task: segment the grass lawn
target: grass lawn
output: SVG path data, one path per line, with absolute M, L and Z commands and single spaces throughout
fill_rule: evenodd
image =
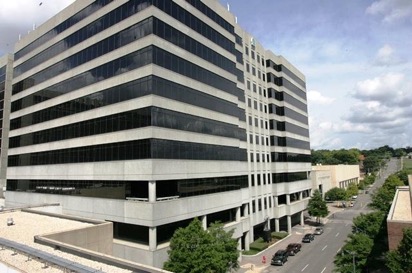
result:
M 272 232 L 271 235 L 271 241 L 269 242 L 265 242 L 261 237 L 256 240 L 250 244 L 250 250 L 248 251 L 243 251 L 242 254 L 245 255 L 254 255 L 258 253 L 272 245 L 278 241 L 284 238 L 289 234 L 285 232 Z
M 406 158 L 404 158 L 403 163 L 403 168 L 404 170 L 408 170 L 411 174 L 412 172 L 412 159 Z

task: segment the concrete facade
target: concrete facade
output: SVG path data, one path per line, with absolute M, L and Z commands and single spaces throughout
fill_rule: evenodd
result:
M 312 167 L 312 173 L 316 174 L 311 176 L 315 178 L 317 177 L 317 172 L 330 172 L 330 185 L 326 185 L 324 186 L 330 189 L 335 187 L 342 188 L 346 188 L 350 183 L 354 183 L 358 184 L 360 179 L 360 174 L 359 165 L 317 165 Z M 328 183 L 328 180 L 323 180 L 327 183 Z M 319 185 L 321 182 L 315 182 Z
M 197 217 L 203 221 L 205 229 L 213 221 L 219 220 L 229 229 L 234 228 L 240 249 L 249 249 L 249 244 L 266 229 L 291 231 L 293 225 L 303 223 L 303 213 L 311 196 L 310 163 L 310 147 L 305 76 L 284 58 L 267 50 L 250 34 L 241 29 L 234 16 L 216 0 L 198 1 L 116 0 L 77 1 L 21 40 L 15 47 L 9 156 L 7 179 L 6 206 L 48 203 L 60 203 L 60 213 L 109 221 L 113 222 L 113 256 L 160 267 L 167 258 L 168 241 L 175 230 Z
M 0 114 L 0 131 L 1 129 L 0 140 L 0 198 L 4 198 L 3 192 L 5 188 L 6 184 L 7 163 L 7 159 L 9 126 L 10 120 L 9 121 L 10 111 L 11 85 L 13 70 L 13 57 L 10 53 L 0 58 L 0 103 L 1 107 Z

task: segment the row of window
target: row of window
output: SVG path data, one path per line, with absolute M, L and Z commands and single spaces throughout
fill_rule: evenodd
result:
M 305 88 L 306 87 L 306 83 L 296 75 L 283 65 L 279 65 L 275 63 L 272 60 L 268 59 L 270 60 L 266 60 L 266 67 L 270 67 L 274 69 L 274 70 L 278 72 L 282 72 L 286 75 L 291 78 L 299 84 Z
M 182 8 L 172 1 L 160 1 L 154 0 L 149 1 L 145 0 L 137 0 L 133 1 L 129 1 L 120 7 L 112 11 L 84 28 L 81 29 L 71 35 L 33 58 L 19 67 L 15 67 L 15 76 L 17 76 L 31 68 L 36 66 L 41 63 L 77 44 L 85 40 L 115 24 L 133 15 L 151 5 L 150 1 L 153 1 L 155 6 L 159 8 L 171 16 L 185 24 L 228 51 L 233 54 L 235 53 L 234 43 Z M 21 92 L 24 84 L 20 83 L 13 88 L 13 94 Z M 133 39 L 132 35 L 129 39 Z M 176 10 L 177 13 L 172 12 Z
M 271 155 L 271 162 L 303 162 L 310 163 L 311 161 L 311 155 L 305 154 L 290 153 L 286 153 L 272 152 Z
M 6 75 L 6 70 L 7 66 L 2 66 L 4 67 L 0 67 L 0 83 L 5 81 Z
M 245 141 L 246 137 L 245 130 L 233 125 L 221 122 L 155 107 L 147 107 L 140 109 L 134 110 L 104 117 L 71 124 L 41 131 L 26 134 L 10 138 L 9 143 L 9 148 L 13 148 L 56 141 L 101 134 L 150 126 L 154 126 L 173 129 L 212 135 L 234 138 Z
M 136 198 L 148 199 L 149 195 L 148 190 L 149 181 L 115 181 L 93 180 L 7 180 L 7 191 L 21 191 L 41 193 L 69 195 L 103 198 L 117 199 Z M 221 177 L 205 178 L 156 181 L 156 197 L 159 198 L 177 196 L 181 198 L 235 190 L 248 187 L 247 176 L 232 176 L 230 177 Z
M 214 11 L 199 0 L 185 0 L 189 3 L 204 14 L 215 22 L 229 32 L 229 33 L 234 34 L 234 26 L 232 25 L 220 16 Z
M 288 137 L 284 137 L 270 136 L 270 145 L 273 146 L 287 147 L 303 149 L 308 150 L 310 150 L 310 143 L 307 141 L 300 140 L 293 138 Z
M 272 130 L 284 131 L 287 132 L 300 135 L 305 137 L 309 137 L 309 130 L 300 126 L 287 122 L 282 122 L 274 120 L 269 120 L 269 128 Z
M 198 18 L 181 7 L 173 1 L 153 0 L 153 5 L 160 9 L 166 13 L 197 32 L 219 46 L 226 50 L 230 53 L 235 54 L 235 44 L 232 40 L 227 38 L 219 32 L 208 26 L 209 25 Z M 228 32 L 234 33 L 234 31 L 230 31 Z
M 289 94 L 282 91 L 276 91 L 275 89 L 271 88 L 269 88 L 268 91 L 268 97 L 270 98 L 274 98 L 279 101 L 283 101 L 305 112 L 307 112 L 307 104 L 297 99 Z
M 155 18 L 149 18 L 141 22 L 106 39 L 57 63 L 46 69 L 14 85 L 14 89 L 17 93 L 21 89 L 23 90 L 80 65 L 91 60 L 143 37 L 153 32 L 159 36 L 179 46 L 208 61 L 209 61 L 231 73 L 235 73 L 235 64 L 226 58 L 207 47 L 175 29 Z M 12 103 L 12 112 L 13 112 L 43 101 L 35 101 L 30 97 L 35 96 L 40 92 L 50 94 L 50 88 L 40 91 L 33 95 L 23 98 Z M 113 68 L 118 71 L 120 68 Z M 43 96 L 44 100 L 48 97 Z
M 152 27 L 153 25 L 152 18 L 149 18 L 132 26 L 93 45 L 67 58 L 62 60 L 47 68 L 13 85 L 13 94 L 15 94 L 48 80 L 56 76 L 72 69 L 92 60 L 112 51 L 144 37 L 152 33 L 153 32 Z M 20 110 L 21 108 L 16 107 L 20 103 L 15 101 L 12 105 L 12 111 Z M 31 106 L 22 104 L 22 106 Z M 26 62 L 27 64 L 31 62 Z
M 51 30 L 44 34 L 36 40 L 31 43 L 22 49 L 15 53 L 14 57 L 16 61 L 31 51 L 43 44 L 52 39 L 65 30 L 69 28 L 95 12 L 114 0 L 96 0 L 92 4 L 83 9 L 71 17 L 61 23 L 55 27 Z
M 271 114 L 275 114 L 279 116 L 283 116 L 293 119 L 302 123 L 306 125 L 308 125 L 308 117 L 295 111 L 290 109 L 286 107 L 277 106 L 274 104 L 269 104 L 269 113 Z
M 308 178 L 308 176 L 306 172 L 292 172 L 290 173 L 273 173 L 272 176 L 272 182 L 275 183 L 292 182 L 296 181 L 307 180 Z
M 177 141 L 157 139 L 143 139 L 132 141 L 97 145 L 57 150 L 42 152 L 14 155 L 8 157 L 8 167 L 22 166 L 41 165 L 61 164 L 93 162 L 128 160 L 145 159 L 171 159 L 194 160 L 211 160 L 234 161 L 247 161 L 246 154 L 246 150 L 235 147 Z
M 278 86 L 283 86 L 290 91 L 305 100 L 306 100 L 306 92 L 295 85 L 286 79 L 282 77 L 278 77 L 271 73 L 267 73 L 267 82 L 272 83 L 273 83 Z
M 82 28 L 43 51 L 15 68 L 14 71 L 14 76 L 16 77 L 36 66 L 44 62 L 93 36 L 119 22 L 135 14 L 148 7 L 148 0 L 132 0 L 134 1 L 129 1 L 116 9 L 108 13 L 86 26 Z M 20 87 L 15 90 L 13 88 L 13 94 L 21 92 Z
M 150 76 L 139 79 L 120 85 L 70 101 L 10 120 L 10 129 L 12 130 L 51 120 L 86 111 L 147 95 L 153 94 L 204 108 L 221 113 L 237 117 L 241 120 L 245 120 L 244 112 L 235 104 L 201 92 L 161 78 L 156 76 Z M 40 101 L 44 99 L 40 96 L 34 96 L 33 100 Z M 50 95 L 48 92 L 44 95 Z

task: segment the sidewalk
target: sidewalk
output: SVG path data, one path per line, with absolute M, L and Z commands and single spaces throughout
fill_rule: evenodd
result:
M 286 248 L 288 244 L 293 243 L 300 243 L 302 238 L 304 234 L 308 233 L 312 233 L 316 227 L 313 222 L 309 220 L 305 222 L 304 226 L 298 225 L 292 227 L 292 232 L 288 236 L 283 239 L 278 241 L 272 245 L 268 248 L 257 254 L 252 256 L 248 255 L 243 255 L 240 264 L 240 268 L 235 272 L 242 273 L 262 273 L 266 271 L 264 270 L 270 266 L 270 262 L 272 257 L 277 250 Z M 343 210 L 342 208 L 338 208 L 333 205 L 335 204 L 328 204 L 329 215 L 321 220 L 324 225 L 328 222 L 330 217 L 332 217 L 335 212 Z M 263 264 L 263 257 L 265 257 L 266 262 Z

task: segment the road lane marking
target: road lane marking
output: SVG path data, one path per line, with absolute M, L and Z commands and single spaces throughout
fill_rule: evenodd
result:
M 327 245 L 325 245 L 322 249 L 323 252 L 327 247 Z
M 300 271 L 302 272 L 310 265 L 308 264 Z
M 326 270 L 326 266 L 321 272 L 322 273 Z
M 335 236 L 336 238 L 339 234 L 339 231 Z

